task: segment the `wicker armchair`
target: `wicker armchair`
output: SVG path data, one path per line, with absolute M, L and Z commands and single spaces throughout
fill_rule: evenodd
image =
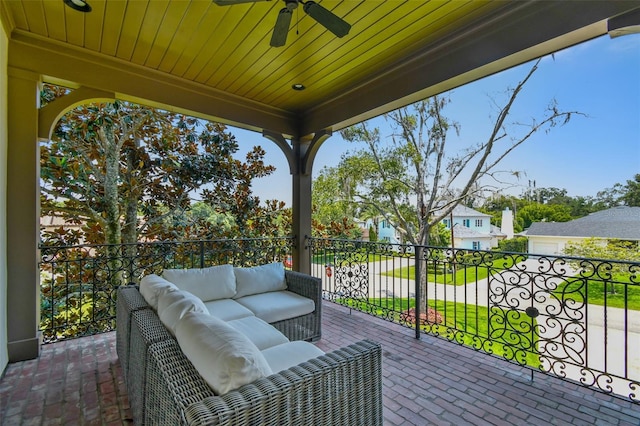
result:
M 315 311 L 309 314 L 281 321 L 275 322 L 271 324 L 291 340 L 305 340 L 314 342 L 320 340 L 321 334 L 322 283 L 320 279 L 303 273 L 288 270 L 284 272 L 288 290 L 315 301 Z

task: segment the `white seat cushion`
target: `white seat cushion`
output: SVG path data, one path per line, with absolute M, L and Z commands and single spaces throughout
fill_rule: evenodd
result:
M 290 342 L 288 338 L 274 327 L 257 317 L 253 316 L 240 319 L 228 321 L 228 324 L 241 332 L 261 350 L 288 342 Z
M 142 296 L 153 309 L 157 311 L 158 307 L 158 298 L 166 291 L 172 289 L 178 289 L 174 284 L 155 274 L 151 274 L 143 277 L 140 282 L 139 290 Z
M 284 290 L 287 288 L 285 277 L 284 266 L 281 262 L 277 262 L 254 267 L 242 268 L 234 267 L 234 272 L 236 280 L 236 293 L 234 298 L 238 298 L 254 294 Z
M 285 343 L 263 350 L 262 353 L 274 374 L 292 367 L 316 357 L 324 355 L 324 352 L 311 343 L 303 341 L 294 341 Z
M 179 269 L 168 269 L 163 271 L 163 277 L 174 284 L 179 288 L 187 291 L 195 295 L 204 301 L 232 298 L 236 293 L 236 282 L 233 267 L 232 265 L 219 265 L 207 268 Z
M 161 295 L 158 302 L 158 315 L 161 321 L 167 328 L 171 334 L 175 335 L 175 329 L 178 322 L 187 312 L 198 312 L 208 314 L 208 310 L 202 301 L 194 295 L 188 292 L 175 289 L 177 290 L 168 291 Z
M 242 297 L 236 301 L 251 311 L 254 315 L 268 323 L 272 323 L 312 313 L 315 309 L 315 303 L 310 299 L 289 291 L 278 291 Z
M 242 318 L 254 316 L 253 312 L 248 309 L 236 301 L 231 299 L 220 299 L 222 300 L 217 300 L 205 302 L 204 303 L 208 311 L 211 315 L 224 321 L 229 321 Z
M 176 338 L 183 352 L 206 382 L 210 385 L 216 394 L 222 395 L 243 385 L 272 374 L 271 368 L 258 348 L 243 334 L 226 323 L 208 314 L 189 312 L 178 323 L 176 330 Z

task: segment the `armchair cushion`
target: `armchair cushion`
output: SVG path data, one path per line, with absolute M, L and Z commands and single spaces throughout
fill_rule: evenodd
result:
M 207 314 L 188 311 L 178 323 L 176 329 L 176 338 L 183 352 L 206 382 L 210 385 L 216 394 L 221 395 L 261 378 L 271 375 L 272 371 L 264 357 L 258 349 L 246 336 L 223 321 Z
M 313 300 L 289 291 L 276 291 L 248 296 L 237 299 L 237 302 L 251 311 L 259 318 L 271 324 L 280 321 L 308 314 L 313 312 L 315 308 L 315 304 Z
M 259 350 L 261 350 L 278 345 L 289 342 L 288 338 L 274 327 L 257 317 L 253 316 L 230 321 L 227 323 L 242 333 L 249 338 L 250 341 L 254 343 Z
M 216 300 L 205 302 L 204 303 L 210 315 L 214 316 L 224 321 L 229 321 L 242 318 L 255 316 L 252 312 L 248 309 L 233 299 L 222 299 L 220 300 Z
M 302 341 L 295 341 L 285 343 L 263 350 L 262 353 L 274 374 L 322 355 L 325 355 L 323 351 L 311 343 Z

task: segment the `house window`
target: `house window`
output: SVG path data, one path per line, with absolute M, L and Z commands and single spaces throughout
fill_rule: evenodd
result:
M 443 219 L 443 224 L 448 228 L 450 228 L 449 220 L 447 219 Z
M 391 238 L 387 236 L 385 236 L 384 238 L 383 236 L 383 241 L 387 242 L 391 242 Z
M 472 249 L 475 250 L 480 250 L 480 242 L 478 241 L 473 241 L 472 244 Z
M 483 223 L 482 219 L 476 219 L 475 222 L 475 226 L 478 227 L 482 227 L 482 221 Z
M 464 219 L 463 222 L 463 226 L 468 227 L 470 227 L 470 219 Z

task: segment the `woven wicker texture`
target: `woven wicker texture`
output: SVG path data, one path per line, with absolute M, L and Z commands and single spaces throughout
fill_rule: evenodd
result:
M 117 325 L 118 355 L 122 361 L 135 425 L 309 425 L 382 425 L 382 400 L 381 349 L 378 343 L 362 341 L 249 384 L 222 396 L 216 396 L 181 350 L 177 342 L 146 303 L 134 285 L 118 289 Z M 321 321 L 322 293 L 320 279 L 296 272 L 286 271 L 288 290 L 313 300 L 316 308 L 312 314 L 272 324 L 291 340 L 318 340 L 321 335 Z
M 128 286 L 122 286 L 117 289 L 116 314 L 116 329 L 118 330 L 116 341 L 116 350 L 121 364 L 126 384 L 128 379 L 129 357 L 129 340 L 131 321 L 131 314 L 135 311 L 142 309 L 150 309 L 150 307 L 138 290 L 137 286 L 130 285 Z
M 169 340 L 176 341 L 161 322 L 155 311 L 150 309 L 146 310 L 140 310 L 132 312 L 130 340 L 130 349 L 129 378 L 127 382 L 130 403 L 134 420 L 139 425 L 145 424 L 143 420 L 148 389 L 147 366 L 149 347 L 154 343 Z
M 152 425 L 172 425 L 187 424 L 184 414 L 186 407 L 205 398 L 215 395 L 213 391 L 197 372 L 193 365 L 182 352 L 177 342 L 173 339 L 159 342 L 150 345 L 148 353 L 146 381 L 146 395 L 143 421 L 139 424 Z
M 287 290 L 308 298 L 314 301 L 315 307 L 315 311 L 311 314 L 273 323 L 271 324 L 291 340 L 301 340 L 316 341 L 321 338 L 321 318 L 322 296 L 322 285 L 320 279 L 309 275 L 293 271 L 285 271 L 285 277 L 287 285 Z
M 364 340 L 242 387 L 225 395 L 206 398 L 186 407 L 186 420 L 189 425 L 374 425 L 381 425 L 383 421 L 382 404 L 381 349 L 379 344 Z

